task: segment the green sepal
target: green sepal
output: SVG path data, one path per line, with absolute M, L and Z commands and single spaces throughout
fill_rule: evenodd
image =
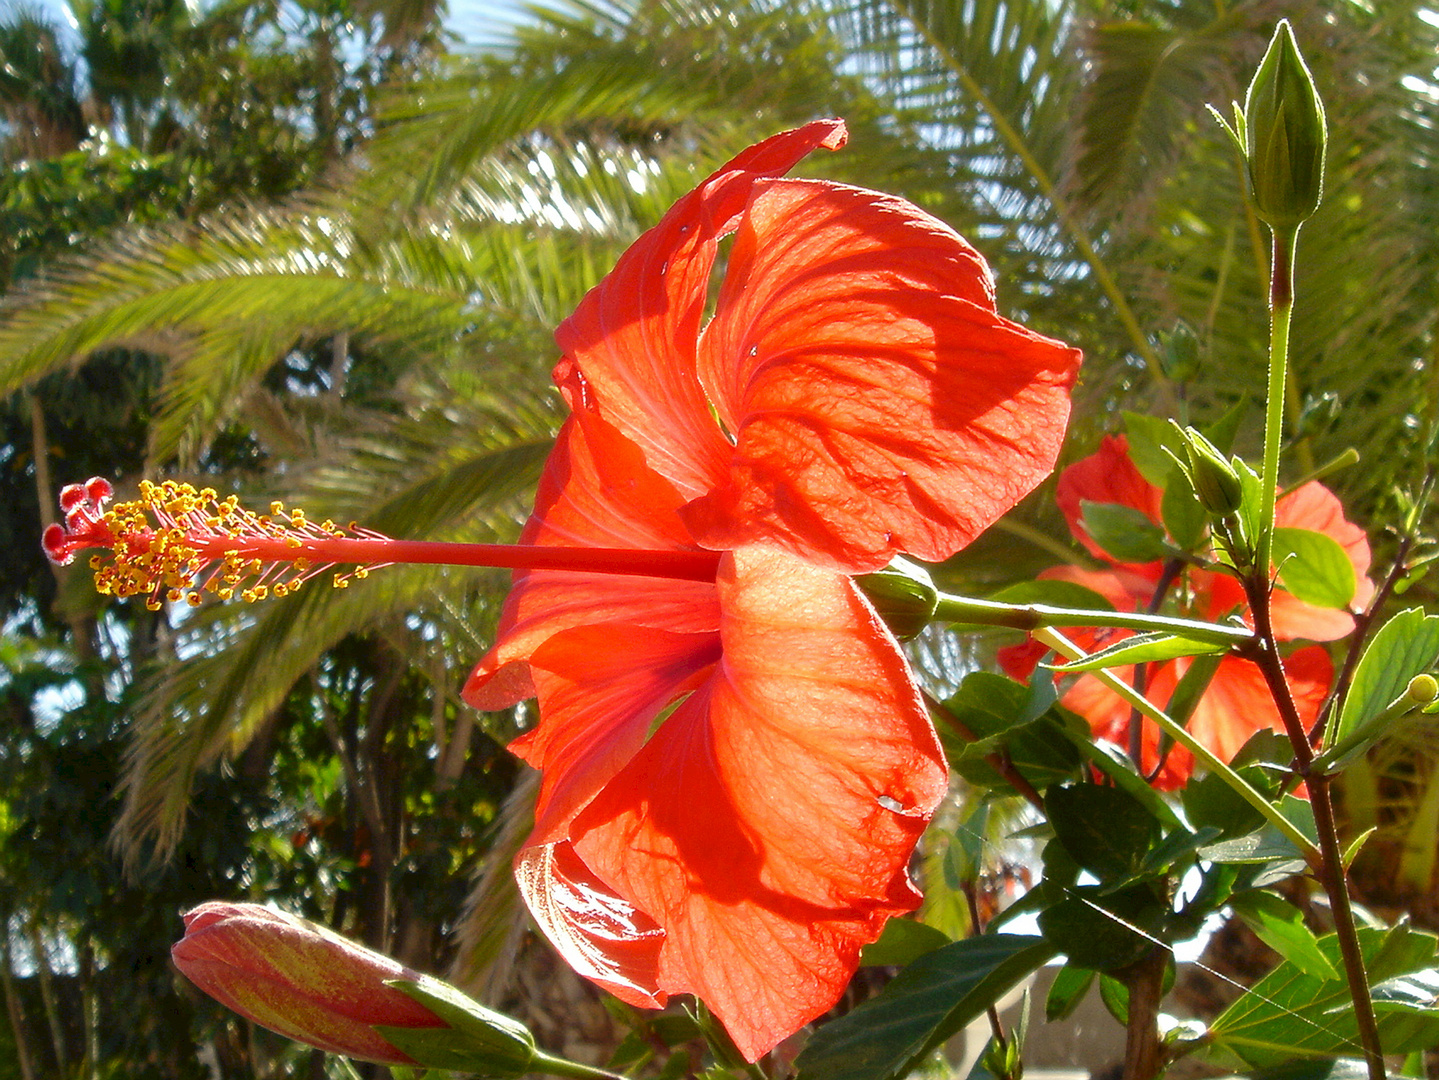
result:
M 376 1024 L 374 1029 L 404 1053 L 427 1067 L 469 1072 L 486 1077 L 518 1077 L 529 1071 L 536 1057 L 534 1038 L 522 1023 L 483 1006 L 449 984 L 423 975 L 417 980 L 387 980 L 386 985 L 397 989 L 428 1009 L 451 1026 L 447 1028 L 402 1028 Z

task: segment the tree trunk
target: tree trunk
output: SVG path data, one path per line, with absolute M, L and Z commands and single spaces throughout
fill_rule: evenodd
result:
M 14 1039 L 22 1080 L 37 1080 L 31 1052 L 27 1039 L 27 1034 L 23 1009 L 13 975 L 8 929 L 8 921 L 0 922 L 0 986 L 4 992 L 6 1008 Z

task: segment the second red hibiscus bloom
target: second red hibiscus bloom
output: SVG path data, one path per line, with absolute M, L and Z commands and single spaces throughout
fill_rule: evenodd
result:
M 1139 611 L 1149 607 L 1162 587 L 1162 598 L 1197 620 L 1215 621 L 1245 609 L 1241 583 L 1222 573 L 1188 566 L 1166 583 L 1163 563 L 1124 564 L 1106 555 L 1088 535 L 1083 524 L 1083 503 L 1116 504 L 1137 510 L 1159 525 L 1163 492 L 1145 479 L 1131 459 L 1125 437 L 1105 437 L 1098 451 L 1065 470 L 1058 485 L 1057 500 L 1075 538 L 1110 565 L 1098 571 L 1066 566 L 1044 572 L 1043 578 L 1073 582 L 1099 593 L 1118 610 Z M 1230 760 L 1256 730 L 1284 730 L 1261 673 L 1253 663 L 1231 656 L 1223 659 L 1188 722 L 1189 731 L 1224 760 Z M 1276 505 L 1276 526 L 1324 532 L 1342 546 L 1352 563 L 1358 587 L 1351 606 L 1362 608 L 1374 591 L 1367 575 L 1371 554 L 1363 530 L 1346 520 L 1337 498 L 1320 483 L 1311 482 L 1281 494 Z M 1270 598 L 1275 635 L 1283 642 L 1298 639 L 1321 642 L 1339 639 L 1354 630 L 1354 618 L 1346 611 L 1315 607 L 1276 587 Z M 1091 675 L 1083 675 L 1066 690 L 1060 703 L 1084 717 L 1096 734 L 1120 746 L 1128 746 L 1132 708 Z M 1312 644 L 1295 649 L 1283 661 L 1304 724 L 1313 724 L 1334 677 L 1327 650 Z M 1160 763 L 1158 730 L 1147 721 L 1143 727 L 1141 767 L 1160 789 L 1183 787 L 1194 769 L 1189 751 L 1175 746 Z M 1192 661 L 1180 659 L 1148 665 L 1144 694 L 1164 709 Z M 1027 678 L 1044 652 L 1030 645 L 1001 650 L 1000 662 L 1014 677 Z M 1128 631 L 1077 630 L 1069 633 L 1086 651 L 1095 651 L 1128 636 Z M 1134 667 L 1119 667 L 1113 673 L 1134 686 Z

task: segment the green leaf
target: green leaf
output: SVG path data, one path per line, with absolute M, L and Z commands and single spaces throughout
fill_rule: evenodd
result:
M 1050 788 L 1045 796 L 1046 815 L 1059 841 L 1078 864 L 1104 882 L 1125 878 L 1140 868 L 1147 853 L 1159 838 L 1160 825 L 1142 804 L 1119 788 L 1086 783 Z
M 1073 964 L 1103 972 L 1117 970 L 1137 961 L 1153 944 L 1152 939 L 1162 939 L 1163 926 L 1169 914 L 1169 906 L 1159 900 L 1150 886 L 1142 884 L 1107 893 L 1101 886 L 1085 885 L 1067 889 L 1065 898 L 1039 913 L 1038 923 L 1045 938 Z
M 1293 528 L 1276 528 L 1273 533 L 1272 552 L 1281 582 L 1288 591 L 1304 602 L 1327 608 L 1346 609 L 1354 597 L 1356 582 L 1354 567 L 1343 547 L 1329 535 L 1312 530 Z
M 1341 712 L 1334 742 L 1342 741 L 1380 713 L 1406 690 L 1412 678 L 1433 667 L 1439 654 L 1439 616 L 1426 615 L 1421 609 L 1411 608 L 1393 617 L 1378 631 L 1365 649 L 1357 667 Z
M 1078 1006 L 1091 986 L 1096 975 L 1095 971 L 1067 963 L 1055 973 L 1046 1000 L 1045 1008 L 1046 1022 L 1052 1023 L 1070 1016 Z
M 1309 974 L 1286 960 L 1217 1018 L 1210 1029 L 1213 1044 L 1236 1055 L 1250 1067 L 1263 1068 L 1281 1065 L 1296 1057 L 1329 1056 L 1358 1052 L 1359 1042 L 1347 985 L 1343 978 L 1328 979 Z M 1412 930 L 1403 923 L 1390 928 L 1362 927 L 1358 932 L 1361 951 L 1373 990 L 1381 1040 L 1387 1053 L 1404 1053 L 1434 1045 L 1439 1039 L 1439 975 L 1433 968 L 1436 936 Z M 1318 948 L 1336 970 L 1343 970 L 1336 935 L 1330 934 L 1317 939 Z
M 1165 541 L 1164 530 L 1140 511 L 1122 504 L 1093 502 L 1081 500 L 1082 525 L 1096 544 L 1108 554 L 1121 562 L 1134 563 L 1147 563 L 1165 558 L 1171 552 Z
M 1230 903 L 1234 911 L 1256 935 L 1282 957 L 1304 973 L 1323 979 L 1339 979 L 1341 974 L 1319 948 L 1316 937 L 1304 923 L 1302 912 L 1277 894 L 1253 890 L 1232 897 Z
M 1146 481 L 1158 488 L 1166 488 L 1175 464 L 1172 454 L 1181 460 L 1185 459 L 1184 443 L 1174 426 L 1166 419 L 1124 410 L 1123 415 L 1130 459 Z
M 1211 773 L 1190 781 L 1180 793 L 1188 820 L 1197 828 L 1208 827 L 1218 829 L 1222 840 L 1230 840 L 1250 834 L 1262 828 L 1264 821 L 1258 810 L 1242 797 L 1220 776 Z M 1261 768 L 1252 764 L 1236 770 L 1244 780 L 1261 792 L 1267 792 L 1269 785 L 1269 775 Z
M 957 692 L 944 703 L 946 711 L 980 742 L 972 742 L 958 734 L 955 728 L 941 722 L 938 729 L 953 768 L 966 779 L 981 786 L 1008 789 L 1008 784 L 983 757 L 1002 749 L 1020 774 L 1039 790 L 1074 775 L 1082 760 L 1072 740 L 1064 736 L 1062 723 L 1052 710 L 1035 719 L 1030 717 L 1030 690 L 1012 679 L 989 672 L 974 672 L 967 676 Z
M 1209 517 L 1195 494 L 1191 481 L 1179 467 L 1171 462 L 1171 469 L 1164 486 L 1164 493 L 1161 503 L 1161 514 L 1166 528 L 1175 545 L 1182 550 L 1189 551 L 1198 547 L 1204 536 Z
M 901 972 L 880 994 L 817 1031 L 796 1060 L 799 1080 L 888 1080 L 905 1075 L 914 1064 L 977 1017 L 1007 992 L 1054 955 L 1053 946 L 1032 936 L 997 934 L 964 939 L 927 954 Z
M 951 943 L 951 939 L 938 929 L 908 918 L 892 918 L 886 923 L 880 939 L 863 947 L 861 951 L 861 966 L 880 967 L 908 965 L 922 956 Z
M 1115 611 L 1113 604 L 1100 593 L 1075 583 L 1057 580 L 1036 580 L 1016 583 L 994 593 L 990 598 L 996 601 L 1017 605 L 1040 604 L 1060 607 Z
M 1266 826 L 1248 835 L 1206 846 L 1200 849 L 1201 857 L 1217 863 L 1254 864 L 1275 863 L 1274 874 L 1284 877 L 1303 871 L 1306 865 L 1301 854 L 1286 837 L 1271 825 Z M 1286 795 L 1279 805 L 1280 811 L 1301 833 L 1312 841 L 1318 840 L 1311 804 L 1292 795 Z
M 1225 652 L 1228 646 L 1210 641 L 1202 641 L 1175 634 L 1162 632 L 1145 632 L 1132 635 L 1109 647 L 1088 655 L 1082 660 L 1054 666 L 1058 674 L 1070 674 L 1098 669 Z

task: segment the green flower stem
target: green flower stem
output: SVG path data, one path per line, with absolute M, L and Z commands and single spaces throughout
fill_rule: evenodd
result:
M 1270 290 L 1271 334 L 1261 486 L 1260 534 L 1258 539 L 1256 565 L 1267 577 L 1271 564 L 1272 538 L 1277 491 L 1280 453 L 1283 434 L 1290 326 L 1293 308 L 1293 265 L 1298 231 L 1296 227 L 1274 232 Z
M 1316 866 L 1320 853 L 1314 844 L 1269 801 L 1183 727 L 1110 671 L 1100 669 L 1090 673 L 1132 707 L 1156 723 L 1162 731 L 1188 750 L 1212 773 L 1216 774 L 1294 845 L 1307 862 Z M 1055 628 L 1045 627 L 1034 630 L 1033 637 L 1072 661 L 1082 660 L 1088 655 Z
M 1168 633 L 1194 640 L 1236 646 L 1245 645 L 1253 640 L 1253 633 L 1246 627 L 1214 624 L 1135 612 L 1122 612 L 1077 608 L 1062 608 L 1039 604 L 1017 605 L 940 593 L 933 617 L 941 621 L 997 626 L 1029 631 L 1047 627 L 1073 627 L 1080 626 L 1111 627 Z
M 629 1080 L 622 1075 L 550 1055 L 537 1050 L 529 1067 L 530 1072 L 573 1078 L 577 1080 Z

